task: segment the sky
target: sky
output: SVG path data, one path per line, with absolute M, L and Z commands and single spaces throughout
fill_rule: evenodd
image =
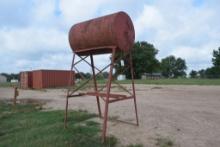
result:
M 159 51 L 157 58 L 160 60 L 165 57 L 172 55 L 185 59 L 188 67 L 187 72 L 193 69 L 197 70 L 211 66 L 212 51 L 220 46 L 220 0 L 0 0 L 0 72 L 15 73 L 26 70 L 45 69 L 70 69 L 72 57 L 72 51 L 69 46 L 68 35 L 69 30 L 73 24 L 93 18 L 109 14 L 120 11 L 124 11 L 129 14 L 134 24 L 136 41 L 146 41 L 154 45 Z M 96 56 L 95 62 L 99 68 L 109 61 L 109 58 L 105 56 Z M 78 68 L 85 72 L 90 72 L 91 68 L 87 68 L 85 64 L 81 64 Z

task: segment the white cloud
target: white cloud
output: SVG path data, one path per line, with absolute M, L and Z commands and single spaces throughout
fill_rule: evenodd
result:
M 205 68 L 211 64 L 211 58 L 212 50 L 217 48 L 220 44 L 220 39 L 219 41 L 220 34 L 217 32 L 220 32 L 220 20 L 215 18 L 218 18 L 219 13 L 219 9 L 214 6 L 207 5 L 208 2 L 203 4 L 199 7 L 194 6 L 193 1 L 189 0 L 183 1 L 175 1 L 171 0 L 165 1 L 159 0 L 154 3 L 149 5 L 145 4 L 144 8 L 136 20 L 135 23 L 138 39 L 145 40 L 149 42 L 154 44 L 159 50 L 159 57 L 160 59 L 166 56 L 173 54 L 180 57 L 185 58 L 187 62 L 190 69 L 195 67 L 196 69 L 201 68 Z
M 21 53 L 24 52 L 34 51 L 39 50 L 37 51 L 50 50 L 61 50 L 68 47 L 68 40 L 66 32 L 63 32 L 56 29 L 50 28 L 45 29 L 41 28 L 29 27 L 31 28 L 5 28 L 0 30 L 0 37 L 1 49 L 3 49 L 6 51 L 16 51 Z
M 147 32 L 144 30 L 149 29 L 153 29 L 157 30 L 158 26 L 160 29 L 164 24 L 164 20 L 161 13 L 160 12 L 156 7 L 148 5 L 144 5 L 143 11 L 142 12 L 137 19 L 136 19 L 134 24 L 137 36 L 139 36 Z
M 9 62 L 14 65 L 12 67 L 20 71 L 19 69 L 26 70 L 46 69 L 64 69 L 68 70 L 70 69 L 71 61 L 71 54 L 65 53 L 63 53 L 55 54 L 48 53 L 42 56 L 37 60 L 27 59 L 23 59 L 21 58 L 16 60 L 16 62 L 14 61 Z
M 0 67 L 0 71 L 18 71 L 26 69 L 47 68 L 66 68 L 70 66 L 72 56 L 68 41 L 68 30 L 75 23 L 121 10 L 126 11 L 132 18 L 136 32 L 136 40 L 140 41 L 144 40 L 154 44 L 159 50 L 159 59 L 172 54 L 186 59 L 189 69 L 193 68 L 200 69 L 211 65 L 211 56 L 212 50 L 220 46 L 220 20 L 218 19 L 220 12 L 219 0 L 204 1 L 200 4 L 195 5 L 194 0 L 174 1 L 176 0 L 162 0 L 147 2 L 143 0 L 138 2 L 131 0 L 126 1 L 108 0 L 80 1 L 82 0 L 62 0 L 58 1 L 52 0 L 48 0 L 28 1 L 22 0 L 22 3 L 14 3 L 13 1 L 5 2 L 0 11 L 2 15 L 0 26 L 0 57 L 2 64 Z M 109 61 L 109 57 L 105 56 L 99 56 L 94 60 L 100 67 Z M 91 71 L 82 64 L 81 69 L 85 71 Z M 14 68 L 6 67 L 11 64 Z M 55 13 L 59 10 L 59 15 Z M 9 13 L 11 19 L 8 18 Z
M 40 25 L 40 24 L 44 26 L 45 27 L 55 22 L 56 19 L 54 14 L 55 10 L 55 0 L 36 0 L 38 1 L 34 1 L 33 8 L 31 12 L 30 12 L 32 16 L 32 22 L 31 20 L 32 25 Z M 52 24 L 54 25 L 56 24 Z
M 77 22 L 78 22 L 89 19 L 93 18 L 98 13 L 96 13 L 102 4 L 106 2 L 105 0 L 92 0 L 94 1 L 88 0 L 83 1 L 81 0 L 61 0 L 60 3 L 60 9 L 62 13 L 64 24 L 65 25 L 69 27 Z
M 4 61 L 5 65 L 14 67 L 12 68 L 2 67 L 1 70 L 7 72 L 15 72 L 23 70 L 42 69 L 69 69 L 71 64 L 72 52 L 69 46 L 68 37 L 68 32 L 62 29 L 63 28 L 59 29 L 59 24 L 56 24 L 54 13 L 54 1 L 48 1 L 44 3 L 44 1 L 34 2 L 34 6 L 31 12 L 33 20 L 28 27 L 8 27 L 0 28 L 0 49 L 1 53 L 0 55 L 1 61 Z M 64 23 L 69 23 L 74 24 L 79 19 L 85 19 L 91 15 L 96 15 L 91 13 L 87 13 L 87 9 L 78 9 L 83 6 L 73 5 L 74 7 L 68 5 L 67 1 L 62 1 L 67 7 L 64 12 L 61 8 L 61 12 L 63 16 L 63 18 L 68 20 Z M 101 57 L 99 56 L 94 59 L 98 67 L 102 66 L 110 57 L 103 56 Z M 82 64 L 79 69 L 86 72 L 92 71 L 84 64 Z M 98 0 L 96 4 L 93 5 L 93 8 L 94 14 L 100 2 Z M 84 15 L 79 15 L 79 11 L 83 11 Z M 86 4 L 85 6 L 91 8 L 91 5 Z M 76 20 L 75 16 L 79 16 Z M 80 5 L 82 4 L 79 1 L 78 3 Z M 70 28 L 66 26 L 67 30 Z M 72 11 L 68 11 L 69 8 Z M 77 8 L 77 10 L 74 9 Z M 74 22 L 71 21 L 74 20 Z
M 66 68 L 66 65 L 70 65 L 70 58 L 67 54 L 73 54 L 69 46 L 67 33 L 58 30 L 54 28 L 42 28 L 30 27 L 28 28 L 5 28 L 0 30 L 0 53 L 1 51 L 0 57 L 1 61 L 5 63 L 1 65 L 0 72 L 18 72 L 18 71 L 34 69 L 39 68 L 55 68 L 53 69 L 60 68 Z M 67 64 L 67 60 L 69 63 Z M 4 67 L 1 66 L 4 65 Z
M 10 29 L 7 28 L 0 30 L 0 34 L 1 52 L 0 56 L 2 61 L 8 66 L 12 67 L 14 68 L 7 68 L 7 72 L 11 71 L 14 72 L 23 70 L 46 69 L 65 69 L 69 70 L 70 68 L 72 57 L 72 52 L 69 46 L 68 38 L 67 33 L 58 30 L 54 28 L 47 29 L 31 27 L 30 28 Z M 109 56 L 96 56 L 94 59 L 95 64 L 100 68 L 104 66 L 109 60 Z M 82 71 L 87 72 L 92 72 L 88 65 L 84 63 L 77 67 Z

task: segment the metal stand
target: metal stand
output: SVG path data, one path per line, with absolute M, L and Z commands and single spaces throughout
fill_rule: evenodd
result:
M 67 125 L 67 124 L 68 102 L 69 98 L 74 97 L 86 95 L 95 96 L 96 98 L 99 115 L 100 119 L 102 116 L 100 104 L 100 98 L 105 102 L 102 131 L 102 141 L 104 142 L 106 138 L 107 123 L 108 117 L 108 108 L 109 104 L 115 102 L 128 99 L 133 99 L 134 101 L 135 112 L 136 118 L 136 123 L 137 127 L 139 125 L 137 109 L 136 98 L 134 80 L 134 73 L 133 69 L 131 52 L 129 52 L 125 55 L 122 57 L 116 57 L 116 47 L 114 46 L 108 46 L 110 47 L 105 47 L 105 49 L 108 48 L 108 53 L 109 51 L 112 55 L 111 59 L 111 63 L 106 66 L 102 69 L 101 70 L 94 66 L 93 55 L 102 53 L 100 52 L 90 53 L 92 52 L 88 50 L 94 50 L 92 49 L 85 50 L 89 52 L 78 52 L 73 54 L 73 58 L 71 68 L 72 72 L 74 68 L 76 72 L 78 72 L 81 78 L 86 79 L 81 75 L 79 71 L 75 66 L 82 61 L 85 61 L 92 69 L 92 73 L 93 73 L 91 78 L 84 81 L 83 82 L 83 83 L 78 86 L 74 86 L 74 88 L 72 89 L 68 89 L 66 99 L 65 120 L 64 118 L 65 127 L 66 129 Z M 131 75 L 132 93 L 113 79 L 113 72 L 114 64 L 124 58 L 127 58 L 129 55 L 129 64 L 127 68 L 126 69 L 130 68 Z M 102 88 L 98 89 L 97 85 L 96 76 L 101 73 L 108 68 L 109 66 L 110 68 L 107 84 L 102 87 Z M 83 87 L 92 79 L 93 79 L 94 88 L 93 92 L 80 93 L 76 94 L 76 91 L 80 90 Z M 129 93 L 129 96 L 121 94 L 115 94 L 111 93 L 111 86 L 112 82 L 113 82 L 126 92 Z M 75 54 L 79 55 L 80 60 L 76 62 L 75 61 Z M 91 63 L 85 60 L 89 55 L 91 62 Z M 100 92 L 105 88 L 106 88 L 106 92 Z M 95 68 L 98 72 L 99 73 L 95 73 Z M 71 80 L 72 75 L 71 77 L 70 75 L 70 84 L 72 79 Z
M 14 88 L 14 93 L 13 104 L 15 107 L 17 100 L 17 98 L 19 95 L 18 87 L 16 85 Z

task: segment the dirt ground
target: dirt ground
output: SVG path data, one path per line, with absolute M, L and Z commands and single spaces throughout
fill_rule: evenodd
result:
M 134 107 L 132 100 L 123 101 L 110 104 L 109 111 L 109 115 L 111 119 L 108 124 L 108 135 L 112 134 L 118 138 L 122 144 L 140 143 L 147 147 L 155 147 L 155 139 L 163 137 L 168 138 L 174 142 L 174 146 L 187 147 L 220 147 L 220 86 L 182 86 L 172 85 L 168 86 L 154 85 L 136 85 L 137 101 L 140 127 L 120 122 L 114 120 L 118 119 L 130 122 L 135 122 Z M 44 107 L 48 109 L 65 109 L 65 101 L 66 89 L 47 89 L 45 90 L 20 90 L 20 95 L 17 99 L 35 99 L 45 101 L 46 105 Z M 84 96 L 70 99 L 69 104 L 69 109 L 80 110 L 87 110 L 93 113 L 97 113 L 97 107 L 95 97 Z M 8 99 L 13 97 L 13 88 L 0 88 L 0 99 Z M 104 110 L 104 103 L 102 103 L 102 110 Z M 98 121 L 102 123 L 102 119 L 97 119 Z

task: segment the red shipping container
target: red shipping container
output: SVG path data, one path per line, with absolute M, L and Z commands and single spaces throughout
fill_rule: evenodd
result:
M 32 72 L 28 71 L 23 71 L 25 72 L 20 72 L 20 88 L 25 89 L 32 88 Z
M 34 89 L 51 88 L 58 87 L 69 86 L 69 84 L 73 85 L 74 83 L 75 76 L 74 72 L 69 71 L 65 70 L 36 70 L 31 72 L 33 72 L 33 87 Z M 70 82 L 70 78 L 72 79 Z

